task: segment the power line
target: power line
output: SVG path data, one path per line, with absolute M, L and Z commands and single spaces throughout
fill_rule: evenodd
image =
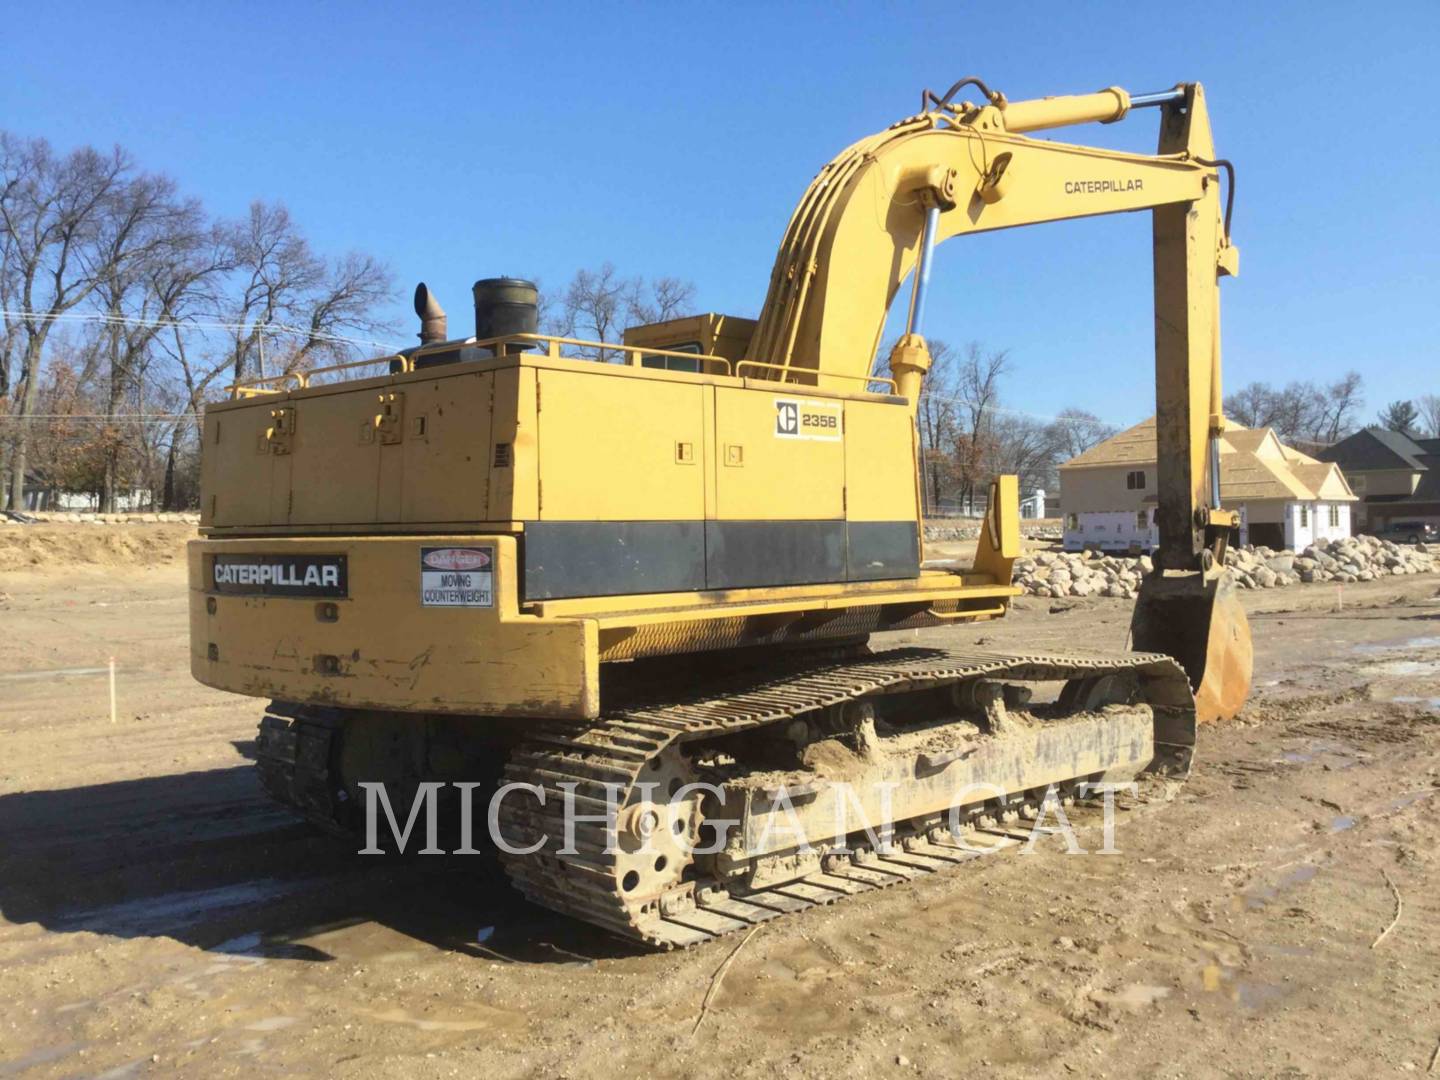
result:
M 41 414 L 19 415 L 0 415 L 0 423 L 44 421 L 50 422 L 65 421 L 160 424 L 195 418 L 194 414 L 188 412 L 173 414 L 117 414 L 113 416 L 107 416 L 100 414 Z
M 1117 422 L 1095 417 L 1084 416 L 1043 414 L 994 405 L 982 405 L 985 411 L 1025 417 L 1038 420 L 1066 422 L 1100 428 L 1115 427 L 1120 428 L 1124 426 Z M 932 395 L 938 400 L 974 408 L 981 403 L 956 395 L 946 395 L 936 394 Z
M 395 346 L 387 343 L 318 331 L 275 322 L 255 323 L 229 322 L 214 320 L 183 320 L 168 318 L 131 316 L 100 312 L 67 312 L 55 313 L 5 309 L 0 314 L 8 319 L 53 322 L 73 321 L 160 329 L 167 327 L 193 331 L 216 330 L 280 334 L 336 343 L 378 348 L 391 352 L 396 351 Z

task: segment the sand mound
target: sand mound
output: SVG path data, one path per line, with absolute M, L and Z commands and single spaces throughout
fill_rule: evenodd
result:
M 161 523 L 106 525 L 86 524 L 0 524 L 0 571 L 68 571 L 80 567 L 152 567 L 183 564 L 186 542 L 197 537 L 194 525 L 182 523 Z

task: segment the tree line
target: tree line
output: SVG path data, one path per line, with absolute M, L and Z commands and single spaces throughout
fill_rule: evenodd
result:
M 1002 391 L 1007 377 L 1013 374 L 1010 353 L 971 343 L 958 350 L 944 341 L 930 341 L 933 363 L 922 390 L 917 414 L 926 512 L 962 511 L 983 499 L 992 478 L 1002 473 L 1018 474 L 1022 491 L 1058 491 L 1058 466 L 1117 433 L 1119 428 L 1080 408 L 1067 408 L 1048 418 L 1005 407 Z M 1359 373 L 1351 370 L 1332 382 L 1296 381 L 1280 386 L 1254 381 L 1223 399 L 1226 417 L 1246 428 L 1272 427 L 1284 443 L 1311 452 L 1352 434 L 1362 423 L 1364 380 Z M 1440 395 L 1424 395 L 1412 401 L 1391 402 L 1375 419 L 1378 426 L 1417 437 L 1440 437 Z
M 329 258 L 315 251 L 282 203 L 256 200 L 238 220 L 212 217 L 170 177 L 143 169 L 124 149 L 55 151 L 47 141 L 0 131 L 0 475 L 0 506 L 24 507 L 26 487 L 99 492 L 102 509 L 114 509 L 122 491 L 140 485 L 154 494 L 152 505 L 172 509 L 193 503 L 199 419 L 203 404 L 227 382 L 253 375 L 275 374 L 351 355 L 354 335 L 375 335 L 392 329 L 372 314 L 395 295 L 393 276 L 384 263 L 360 251 Z
M 96 493 L 101 510 L 113 511 L 127 491 L 141 490 L 151 508 L 178 509 L 197 505 L 199 424 L 203 406 L 236 380 L 304 371 L 320 364 L 394 351 L 373 337 L 396 337 L 400 329 L 380 315 L 397 299 L 395 276 L 382 261 L 360 250 L 332 256 L 316 251 L 283 204 L 259 199 L 238 219 L 211 216 L 169 176 L 145 170 L 122 148 L 57 153 L 45 140 L 0 132 L 0 505 L 24 509 L 27 489 Z M 1042 418 L 1003 405 L 1002 388 L 1012 369 L 1009 351 L 932 341 L 933 362 L 917 409 L 926 505 L 931 512 L 974 503 L 998 473 L 1017 473 L 1024 490 L 1057 489 L 1057 465 L 1116 433 L 1118 428 L 1079 408 Z M 657 322 L 690 312 L 697 290 L 680 278 L 627 276 L 608 263 L 577 271 L 561 289 L 541 289 L 541 328 L 562 336 L 618 344 L 627 325 Z M 1284 441 L 1310 450 L 1354 431 L 1363 405 L 1363 379 L 1353 371 L 1332 382 L 1251 383 L 1225 398 L 1226 415 L 1246 427 L 1273 427 Z M 1411 435 L 1440 435 L 1440 395 L 1387 405 L 1379 424 Z M 619 359 L 596 347 L 596 359 Z
M 0 508 L 25 509 L 27 491 L 93 493 L 101 511 L 114 512 L 137 489 L 147 508 L 180 509 L 197 506 L 200 419 L 204 405 L 240 379 L 305 371 L 324 364 L 392 351 L 400 329 L 382 315 L 398 297 L 394 274 L 381 260 L 360 250 L 332 256 L 316 250 L 282 202 L 256 200 L 239 219 L 211 216 L 169 176 L 143 169 L 124 149 L 56 151 L 46 140 L 0 131 L 0 466 Z M 542 294 L 543 328 L 555 334 L 617 342 L 626 324 L 675 317 L 694 300 L 694 285 L 681 279 L 627 277 L 609 264 L 577 272 L 565 287 Z
M 1280 388 L 1264 382 L 1253 382 L 1225 398 L 1224 405 L 1226 416 L 1247 428 L 1272 427 L 1282 441 L 1310 451 L 1333 443 L 1351 434 L 1359 427 L 1364 404 L 1362 375 L 1353 370 L 1323 386 L 1312 381 L 1294 381 Z M 1440 394 L 1429 394 L 1391 402 L 1377 413 L 1371 425 L 1415 438 L 1440 436 Z
M 992 478 L 1005 473 L 1018 475 L 1022 493 L 1042 489 L 1058 493 L 1058 465 L 1117 433 L 1119 428 L 1080 408 L 1065 408 L 1053 417 L 1038 416 L 1004 406 L 1001 392 L 1006 378 L 1014 372 L 1009 350 L 993 350 L 973 341 L 959 349 L 938 338 L 928 341 L 932 362 L 921 391 L 917 412 L 926 513 L 967 512 L 985 500 Z

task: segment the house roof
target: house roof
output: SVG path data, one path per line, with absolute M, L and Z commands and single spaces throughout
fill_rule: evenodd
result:
M 1335 462 L 1351 472 L 1392 469 L 1407 469 L 1422 472 L 1426 467 L 1420 457 L 1426 453 L 1425 448 L 1404 434 L 1377 427 L 1368 427 L 1321 451 L 1320 456 L 1323 460 Z
M 1124 430 L 1086 450 L 1062 464 L 1061 468 L 1088 466 L 1131 464 L 1141 465 L 1154 463 L 1157 457 L 1155 423 L 1152 418 L 1130 428 Z
M 1357 501 L 1337 464 L 1322 462 L 1282 444 L 1271 428 L 1246 429 L 1226 420 L 1226 429 L 1220 438 L 1221 484 L 1222 497 L 1231 501 L 1254 501 L 1263 499 Z M 1061 470 L 1097 467 L 1153 467 L 1157 458 L 1155 421 L 1152 417 L 1083 452 L 1060 466 Z
M 1422 502 L 1435 502 L 1440 501 L 1440 459 L 1427 455 L 1426 462 L 1429 467 L 1421 477 L 1417 486 L 1411 497 L 1413 501 Z

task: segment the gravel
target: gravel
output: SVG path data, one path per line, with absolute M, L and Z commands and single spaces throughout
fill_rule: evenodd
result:
M 1440 545 L 1403 545 L 1369 536 L 1357 536 L 1314 544 L 1297 553 L 1250 546 L 1228 551 L 1226 561 L 1238 587 L 1250 589 L 1287 587 L 1295 584 L 1371 581 L 1385 577 L 1440 572 Z M 1075 553 L 1049 552 L 1020 558 L 1015 564 L 1013 581 L 1031 595 L 1056 598 L 1094 596 L 1135 598 L 1143 576 L 1154 568 L 1148 555 L 1133 557 L 1090 552 Z
M 979 519 L 972 521 L 968 519 L 962 522 L 927 522 L 924 527 L 924 536 L 926 541 L 966 541 L 978 538 L 981 526 Z M 1021 536 L 1033 539 L 1060 540 L 1063 536 L 1063 530 L 1059 524 L 1050 519 L 1021 521 Z
M 34 511 L 27 515 L 33 523 L 64 524 L 118 524 L 199 523 L 200 516 L 198 512 L 152 512 L 110 513 L 63 511 Z

